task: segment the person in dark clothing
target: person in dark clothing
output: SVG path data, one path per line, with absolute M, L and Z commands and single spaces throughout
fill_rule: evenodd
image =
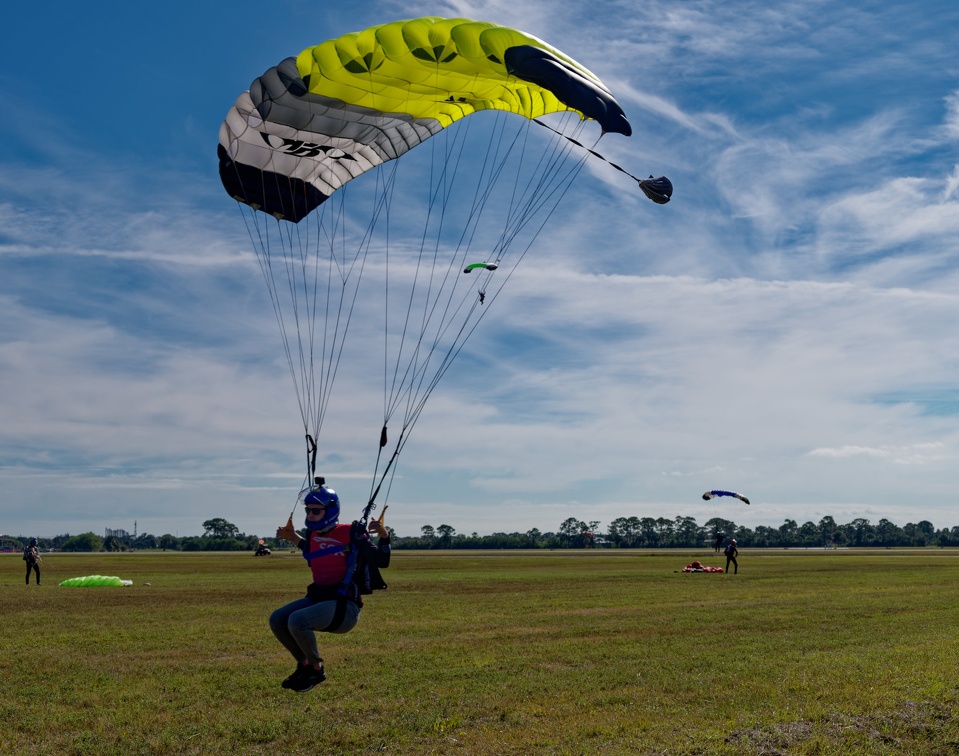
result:
M 39 555 L 38 542 L 37 538 L 31 538 L 28 546 L 23 549 L 23 559 L 26 563 L 26 570 L 25 583 L 29 586 L 31 571 L 35 571 L 36 580 L 36 584 L 40 586 L 40 562 L 42 561 Z
M 725 570 L 727 574 L 731 563 L 734 567 L 734 574 L 738 574 L 738 560 L 737 562 L 738 551 L 737 544 L 735 539 L 731 539 L 724 551 L 726 558 L 726 566 Z
M 363 605 L 361 595 L 387 587 L 379 573 L 379 569 L 388 567 L 390 559 L 390 539 L 382 518 L 369 522 L 368 531 L 361 523 L 339 524 L 340 502 L 336 493 L 321 483 L 305 492 L 306 526 L 309 532 L 306 539 L 296 532 L 291 519 L 277 531 L 276 537 L 290 542 L 300 548 L 311 569 L 313 581 L 308 587 L 306 596 L 289 603 L 273 612 L 269 621 L 272 632 L 297 662 L 296 670 L 282 682 L 282 687 L 298 692 L 305 692 L 326 680 L 324 664 L 318 650 L 315 632 L 346 633 L 356 625 Z M 370 533 L 380 537 L 376 546 L 371 540 Z

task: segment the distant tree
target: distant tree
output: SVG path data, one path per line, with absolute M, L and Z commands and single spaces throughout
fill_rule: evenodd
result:
M 871 524 L 868 519 L 861 518 L 857 518 L 843 528 L 851 533 L 851 544 L 858 547 L 873 545 L 876 539 L 875 528 Z
M 103 550 L 110 552 L 116 552 L 125 551 L 126 547 L 118 537 L 110 535 L 103 540 Z
M 607 538 L 616 546 L 626 548 L 634 547 L 638 544 L 640 537 L 640 521 L 637 516 L 615 518 L 610 524 L 607 531 Z
M 903 530 L 889 520 L 882 517 L 876 527 L 876 535 L 878 544 L 882 546 L 891 547 L 899 545 L 905 540 L 906 535 Z
M 235 538 L 240 535 L 239 529 L 234 525 L 223 518 L 214 518 L 203 522 L 204 536 L 215 538 Z
M 659 546 L 667 547 L 672 545 L 674 530 L 674 521 L 663 517 L 655 519 L 655 525 L 656 537 Z
M 905 535 L 909 545 L 923 547 L 933 544 L 935 533 L 935 527 L 929 521 L 921 521 L 917 524 L 909 523 L 903 527 L 902 531 Z
M 573 517 L 569 517 L 560 525 L 559 534 L 564 546 L 582 546 L 584 538 L 584 533 L 588 531 L 588 526 L 583 522 Z
M 157 546 L 164 550 L 177 550 L 179 546 L 179 539 L 171 534 L 164 534 L 157 539 Z
M 656 519 L 648 517 L 644 517 L 639 520 L 640 541 L 637 545 L 646 548 L 654 548 L 660 546 L 660 539 Z
M 706 537 L 714 540 L 717 533 L 729 534 L 734 532 L 736 527 L 735 523 L 726 519 L 718 517 L 713 517 L 706 521 L 703 527 Z
M 800 545 L 807 547 L 815 547 L 820 545 L 819 540 L 819 530 L 813 522 L 808 521 L 799 527 L 798 535 Z
M 453 527 L 445 524 L 441 524 L 436 529 L 436 533 L 439 537 L 441 547 L 445 548 L 449 548 L 456 531 Z
M 793 547 L 799 545 L 799 533 L 798 526 L 795 520 L 787 519 L 779 529 L 781 544 L 786 547 Z
M 820 536 L 820 541 L 823 546 L 832 546 L 836 541 L 838 527 L 833 517 L 829 516 L 824 516 L 818 524 L 818 528 Z
M 98 552 L 103 550 L 104 543 L 103 538 L 91 532 L 89 532 L 68 538 L 60 547 L 60 550 L 70 552 Z
M 937 538 L 938 542 L 941 547 L 952 546 L 959 546 L 959 526 L 954 526 L 951 528 L 944 528 L 937 532 Z
M 157 538 L 151 534 L 145 533 L 136 537 L 133 542 L 134 549 L 153 549 L 157 548 Z
M 702 529 L 698 525 L 693 517 L 675 517 L 675 545 L 689 548 L 700 547 L 703 543 L 704 537 Z
M 421 527 L 422 538 L 433 540 L 437 536 L 434 528 L 429 525 L 425 525 Z

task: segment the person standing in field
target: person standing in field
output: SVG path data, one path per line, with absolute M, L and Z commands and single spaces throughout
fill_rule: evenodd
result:
M 306 596 L 289 603 L 273 612 L 269 620 L 271 631 L 296 660 L 297 666 L 294 672 L 282 682 L 282 687 L 298 692 L 305 692 L 326 680 L 324 663 L 318 649 L 315 632 L 347 633 L 357 624 L 363 603 L 361 596 L 387 587 L 378 570 L 388 567 L 390 560 L 390 536 L 383 523 L 383 515 L 369 523 L 368 532 L 361 523 L 338 524 L 340 501 L 334 490 L 325 487 L 321 477 L 302 499 L 306 509 L 305 523 L 309 537 L 302 537 L 295 529 L 291 519 L 275 533 L 277 538 L 289 541 L 301 550 L 311 569 L 313 581 L 308 587 Z M 373 544 L 370 534 L 378 535 L 378 544 Z
M 723 541 L 725 537 L 725 533 L 721 532 L 717 532 L 715 535 L 714 549 L 714 553 L 719 553 L 722 546 Z
M 39 555 L 38 542 L 37 538 L 31 538 L 28 545 L 23 550 L 23 559 L 26 563 L 26 570 L 25 583 L 29 586 L 31 571 L 35 571 L 36 580 L 36 584 L 40 586 L 40 568 L 39 563 L 42 561 Z
M 730 564 L 734 565 L 734 574 L 738 574 L 738 563 L 737 559 L 738 553 L 737 543 L 735 539 L 731 539 L 724 551 L 726 558 L 726 565 L 725 572 L 729 573 Z

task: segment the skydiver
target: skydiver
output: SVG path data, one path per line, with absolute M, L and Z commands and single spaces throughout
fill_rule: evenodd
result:
M 484 304 L 486 294 L 485 291 L 479 291 L 479 300 L 480 304 Z
M 728 575 L 730 563 L 734 564 L 734 574 L 738 574 L 738 563 L 737 559 L 738 553 L 737 543 L 735 539 L 731 539 L 729 543 L 726 547 L 724 553 L 726 557 L 726 566 L 725 570 Z
M 363 603 L 361 595 L 387 587 L 379 573 L 379 568 L 388 568 L 390 560 L 390 536 L 383 523 L 383 516 L 370 522 L 367 530 L 360 524 L 338 524 L 340 502 L 337 494 L 318 480 L 318 484 L 310 489 L 303 500 L 306 510 L 305 525 L 309 532 L 307 538 L 300 537 L 290 520 L 275 533 L 277 538 L 289 541 L 301 549 L 311 568 L 314 581 L 307 587 L 307 595 L 274 611 L 268 620 L 272 631 L 297 662 L 296 670 L 282 682 L 282 687 L 298 692 L 305 692 L 326 680 L 324 663 L 317 646 L 315 631 L 343 634 L 350 631 L 357 623 Z M 370 533 L 379 537 L 377 545 L 372 544 Z
M 35 571 L 36 579 L 36 585 L 40 585 L 40 568 L 39 564 L 42 560 L 39 555 L 38 542 L 37 538 L 31 538 L 28 545 L 23 550 L 23 559 L 26 563 L 26 570 L 25 583 L 29 586 L 31 571 Z
M 725 534 L 721 532 L 717 532 L 715 536 L 714 553 L 719 553 L 720 550 L 725 537 Z

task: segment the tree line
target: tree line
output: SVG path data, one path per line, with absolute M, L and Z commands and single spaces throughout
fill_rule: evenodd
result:
M 885 518 L 874 524 L 862 517 L 841 525 L 830 515 L 815 523 L 810 521 L 799 525 L 796 520 L 786 519 L 780 527 L 760 526 L 751 528 L 723 518 L 712 518 L 700 526 L 693 517 L 657 518 L 632 516 L 617 518 L 603 532 L 599 521 L 584 522 L 575 518 L 566 519 L 556 532 L 542 532 L 535 528 L 524 533 L 496 533 L 484 536 L 459 534 L 450 525 L 422 526 L 420 536 L 393 538 L 394 549 L 407 549 L 610 548 L 694 548 L 709 547 L 735 539 L 739 548 L 910 547 L 936 547 L 959 546 L 959 526 L 939 529 L 926 520 L 900 527 Z
M 572 517 L 562 522 L 556 532 L 543 532 L 535 528 L 525 532 L 499 532 L 488 535 L 460 534 L 448 524 L 421 526 L 419 536 L 399 536 L 389 527 L 393 549 L 553 549 L 576 548 L 695 548 L 710 547 L 735 539 L 739 548 L 940 547 L 959 546 L 959 526 L 938 529 L 927 520 L 899 526 L 884 518 L 874 525 L 868 519 L 857 518 L 846 524 L 837 523 L 831 516 L 801 524 L 787 518 L 780 527 L 760 526 L 752 528 L 721 518 L 712 518 L 700 526 L 693 517 L 657 518 L 635 516 L 616 518 L 603 532 L 599 521 L 582 521 Z M 261 537 L 241 533 L 237 527 L 223 518 L 214 518 L 203 522 L 203 534 L 199 536 L 154 535 L 146 533 L 125 539 L 110 536 L 105 538 L 90 532 L 72 536 L 68 534 L 38 539 L 40 548 L 71 552 L 147 550 L 202 551 L 233 551 L 256 550 Z M 268 537 L 261 539 L 271 548 L 290 548 L 289 542 Z M 29 541 L 29 537 L 9 538 L 18 549 Z
M 115 552 L 143 550 L 198 551 L 234 551 L 255 550 L 260 540 L 258 536 L 244 534 L 233 524 L 223 518 L 213 518 L 202 523 L 203 534 L 199 536 L 176 536 L 168 533 L 158 536 L 148 533 L 122 538 L 115 536 L 102 537 L 92 532 L 88 532 L 76 535 L 64 534 L 49 538 L 38 537 L 39 549 L 67 552 Z M 13 538 L 16 548 L 21 548 L 30 540 L 25 535 Z

